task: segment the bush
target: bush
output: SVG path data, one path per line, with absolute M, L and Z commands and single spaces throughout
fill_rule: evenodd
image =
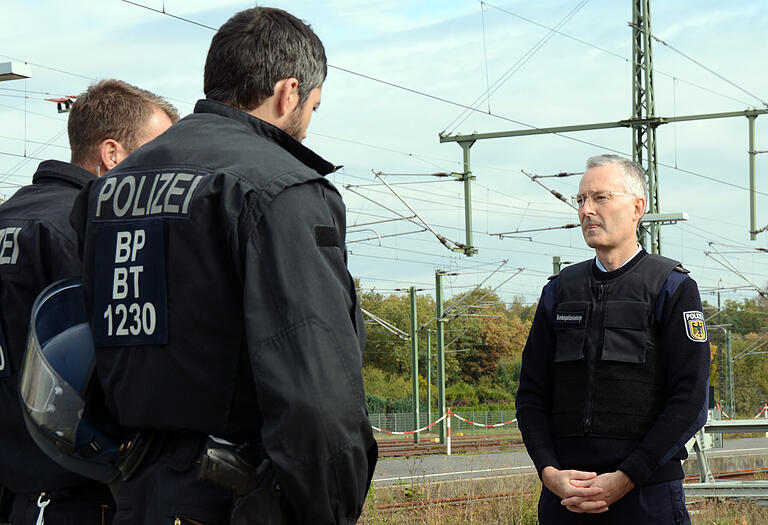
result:
M 465 383 L 458 383 L 450 385 L 446 387 L 446 401 L 447 405 L 453 408 L 461 408 L 471 406 L 501 406 L 505 409 L 510 409 L 514 403 L 514 395 L 507 391 L 494 385 L 488 381 L 483 381 L 481 384 L 476 386 Z M 486 410 L 493 410 L 496 408 L 486 408 Z
M 410 378 L 408 377 L 388 374 L 378 368 L 371 366 L 364 366 L 362 370 L 362 374 L 365 390 L 367 394 L 373 394 L 386 399 L 398 399 L 406 396 L 411 393 L 412 388 Z
M 461 407 L 469 405 L 475 405 L 479 404 L 476 388 L 464 382 L 457 383 L 448 385 L 445 390 L 446 402 L 448 406 L 455 407 Z
M 385 413 L 387 408 L 387 400 L 384 398 L 375 394 L 366 394 L 366 403 L 369 413 Z
M 406 396 L 406 397 L 395 399 L 388 399 L 387 402 L 386 413 L 404 413 L 413 412 L 413 400 L 412 396 Z M 419 410 L 422 412 L 426 412 L 427 408 L 426 401 L 419 399 Z

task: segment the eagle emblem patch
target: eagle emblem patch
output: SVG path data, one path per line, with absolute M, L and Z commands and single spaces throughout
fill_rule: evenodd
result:
M 687 337 L 694 342 L 706 342 L 708 337 L 707 334 L 706 325 L 703 313 L 698 311 L 687 311 L 683 313 L 684 321 Z

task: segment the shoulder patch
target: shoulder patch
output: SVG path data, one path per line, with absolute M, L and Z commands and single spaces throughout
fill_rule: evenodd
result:
M 677 265 L 673 270 L 681 273 L 686 274 L 690 273 L 690 271 L 686 269 L 681 265 Z
M 708 338 L 705 320 L 703 313 L 699 311 L 685 311 L 683 315 L 686 333 L 687 337 L 694 342 L 706 342 Z

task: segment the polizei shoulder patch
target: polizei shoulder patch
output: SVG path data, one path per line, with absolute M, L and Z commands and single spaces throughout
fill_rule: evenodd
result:
M 687 311 L 683 313 L 686 334 L 689 339 L 696 342 L 706 342 L 708 337 L 707 334 L 706 325 L 703 313 L 699 311 Z

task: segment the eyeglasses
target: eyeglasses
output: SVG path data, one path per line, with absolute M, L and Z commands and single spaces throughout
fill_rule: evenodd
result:
M 578 194 L 571 197 L 571 200 L 574 206 L 581 209 L 587 201 L 591 201 L 596 206 L 601 206 L 606 204 L 615 196 L 622 196 L 637 197 L 632 194 L 618 192 L 610 190 L 600 190 L 587 193 L 588 194 Z

